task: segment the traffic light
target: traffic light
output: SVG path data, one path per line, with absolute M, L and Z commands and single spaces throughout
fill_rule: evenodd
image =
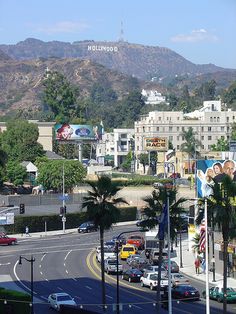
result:
M 64 207 L 62 205 L 60 208 L 60 216 L 63 216 L 64 214 Z
M 20 204 L 19 209 L 20 207 L 20 214 L 24 214 L 25 212 L 25 204 Z
M 66 214 L 66 211 L 67 209 L 65 204 L 64 209 L 64 214 Z

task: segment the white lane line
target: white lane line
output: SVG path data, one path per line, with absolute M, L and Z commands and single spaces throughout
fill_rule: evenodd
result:
M 77 279 L 75 278 L 71 278 L 75 281 L 77 281 Z
M 43 274 L 40 270 L 40 274 L 43 275 Z
M 72 251 L 71 249 L 66 255 L 64 259 L 65 261 L 69 255 Z
M 66 267 L 66 263 L 62 264 L 65 266 L 63 267 Z
M 0 266 L 6 266 L 11 264 L 9 261 L 8 263 L 4 263 L 0 264 Z
M 43 266 L 40 264 L 39 267 L 40 268 Z
M 67 269 L 66 271 L 67 275 L 69 273 Z
M 63 289 L 61 287 L 57 287 L 57 289 L 63 291 Z
M 85 286 L 87 289 L 92 290 L 92 288 L 88 286 Z
M 114 298 L 108 295 L 105 296 L 108 298 L 112 299 Z
M 44 253 L 41 259 L 41 263 L 46 255 L 46 253 Z
M 142 308 L 136 305 L 132 305 L 132 307 L 134 307 L 138 309 L 142 309 Z
M 31 289 L 26 286 L 19 278 L 17 275 L 16 271 L 16 267 L 19 262 L 18 260 L 17 260 L 14 266 L 13 271 L 16 278 L 25 289 L 31 292 Z M 37 295 L 37 293 L 33 291 L 33 294 Z
M 46 297 L 42 296 L 41 297 L 42 299 L 47 300 L 48 300 Z

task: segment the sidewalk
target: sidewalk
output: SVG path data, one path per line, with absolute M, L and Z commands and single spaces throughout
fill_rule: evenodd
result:
M 180 268 L 180 271 L 188 276 L 192 277 L 195 279 L 200 280 L 206 282 L 206 274 L 204 273 L 196 274 L 195 271 L 194 260 L 195 262 L 195 256 L 193 252 L 189 250 L 189 247 L 188 240 L 183 240 L 182 243 L 182 260 L 183 268 Z M 222 269 L 222 274 L 215 273 L 215 282 L 211 281 L 213 280 L 213 273 L 209 271 L 209 284 L 214 285 L 223 285 L 223 271 Z M 176 257 L 172 258 L 172 260 L 176 261 L 177 264 L 180 265 L 180 248 L 178 243 L 178 247 L 174 249 L 176 249 Z M 227 286 L 230 287 L 236 288 L 236 279 L 229 277 L 227 279 Z

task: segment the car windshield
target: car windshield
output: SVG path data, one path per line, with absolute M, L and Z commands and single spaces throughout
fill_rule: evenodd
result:
M 125 247 L 124 246 L 123 251 L 134 251 L 134 248 L 132 247 Z
M 69 301 L 73 299 L 68 295 L 64 295 L 62 296 L 58 296 L 57 299 L 59 301 Z
M 116 260 L 108 260 L 108 264 L 112 265 L 116 265 Z
M 152 275 L 150 275 L 150 279 L 153 280 L 157 280 L 158 278 L 158 276 L 154 274 Z

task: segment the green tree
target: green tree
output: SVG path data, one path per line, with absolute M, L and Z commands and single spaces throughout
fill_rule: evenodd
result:
M 37 183 L 43 185 L 46 190 L 52 189 L 61 192 L 63 189 L 63 165 L 64 167 L 64 183 L 65 191 L 68 192 L 76 185 L 82 181 L 86 175 L 86 171 L 83 166 L 82 163 L 77 160 L 45 160 L 47 161 L 38 160 L 38 167 L 39 174 L 37 178 Z
M 215 98 L 216 88 L 216 84 L 215 80 L 210 80 L 212 81 L 203 82 L 199 88 L 195 90 L 195 95 L 203 101 L 210 100 L 214 100 Z
M 236 81 L 234 81 L 229 87 L 228 89 L 223 92 L 222 97 L 222 101 L 228 104 L 232 104 L 236 102 Z
M 126 155 L 125 160 L 121 165 L 122 169 L 124 169 L 126 171 L 130 172 L 131 170 L 131 165 L 133 158 L 132 151 L 131 151 Z
M 226 295 L 227 283 L 227 274 L 228 252 L 228 248 L 229 240 L 236 237 L 236 206 L 235 202 L 236 190 L 236 184 L 227 174 L 221 183 L 216 182 L 212 188 L 212 194 L 207 199 L 207 209 L 208 221 L 213 220 L 212 226 L 214 227 L 214 223 L 217 227 L 218 225 L 218 230 L 221 231 L 223 240 L 223 285 L 224 295 Z M 225 296 L 223 302 L 223 313 L 226 314 L 227 312 L 227 301 Z M 201 218 L 197 217 L 197 221 L 199 222 Z M 200 211 L 199 216 L 203 215 Z M 204 202 L 204 200 L 201 201 Z
M 199 154 L 198 150 L 197 150 L 201 143 L 197 138 L 196 140 L 196 134 L 191 126 L 190 128 L 189 126 L 188 130 L 184 130 L 181 135 L 184 137 L 185 142 L 181 145 L 181 149 L 182 151 L 187 153 L 188 155 L 188 171 L 190 174 L 190 159 L 192 158 L 196 159 L 196 158 Z
M 93 220 L 96 226 L 99 226 L 100 236 L 101 255 L 101 259 L 102 297 L 102 302 L 103 306 L 106 304 L 105 289 L 104 259 L 104 231 L 111 228 L 112 224 L 118 221 L 120 213 L 119 209 L 117 207 L 118 204 L 129 204 L 122 198 L 116 197 L 117 193 L 121 190 L 117 185 L 113 183 L 109 177 L 105 176 L 99 176 L 97 181 L 95 183 L 91 182 L 87 182 L 92 190 L 88 190 L 88 195 L 83 198 L 82 208 L 87 208 L 87 211 L 89 219 Z
M 9 160 L 16 160 L 20 162 L 23 161 L 29 161 L 34 162 L 37 156 L 43 156 L 44 152 L 43 148 L 41 144 L 37 142 L 39 135 L 38 126 L 33 123 L 29 123 L 28 121 L 16 120 L 12 120 L 6 124 L 7 129 L 1 135 L 1 142 L 2 150 L 6 152 Z
M 157 225 L 158 225 L 165 207 L 169 205 L 170 225 L 170 234 L 171 242 L 173 243 L 176 236 L 177 236 L 177 232 L 183 224 L 183 218 L 181 218 L 181 213 L 184 213 L 183 203 L 187 200 L 183 198 L 179 198 L 176 202 L 177 188 L 170 189 L 166 186 L 158 188 L 160 190 L 154 190 L 151 195 L 144 198 L 143 199 L 146 204 L 144 206 L 144 212 L 147 219 L 141 223 L 141 227 L 145 229 L 153 229 Z M 159 306 L 160 298 L 160 287 L 161 273 L 162 255 L 164 240 L 159 238 L 159 261 L 158 282 L 157 296 L 158 298 L 157 303 Z M 165 229 L 167 229 L 167 225 Z
M 194 244 L 192 246 L 194 252 L 198 254 L 199 254 L 201 253 L 200 248 L 200 233 L 196 233 L 194 237 L 193 236 L 192 241 Z
M 44 88 L 43 100 L 44 104 L 48 106 L 54 114 L 54 118 L 60 123 L 69 122 L 72 118 L 76 116 L 76 112 L 79 111 L 76 104 L 76 97 L 79 94 L 78 89 L 72 86 L 65 77 L 64 75 L 56 71 L 52 72 L 48 72 L 45 77 L 43 84 Z
M 19 162 L 15 161 L 9 161 L 6 166 L 6 180 L 12 183 L 16 186 L 21 185 L 23 184 L 27 176 L 26 168 L 22 166 Z
M 143 166 L 144 170 L 144 174 L 145 172 L 146 165 L 150 164 L 149 163 L 149 157 L 147 153 L 141 153 L 138 157 L 139 161 Z
M 223 138 L 220 138 L 218 139 L 216 144 L 211 145 L 211 149 L 214 151 L 228 151 L 229 149 L 229 144 L 227 140 Z

